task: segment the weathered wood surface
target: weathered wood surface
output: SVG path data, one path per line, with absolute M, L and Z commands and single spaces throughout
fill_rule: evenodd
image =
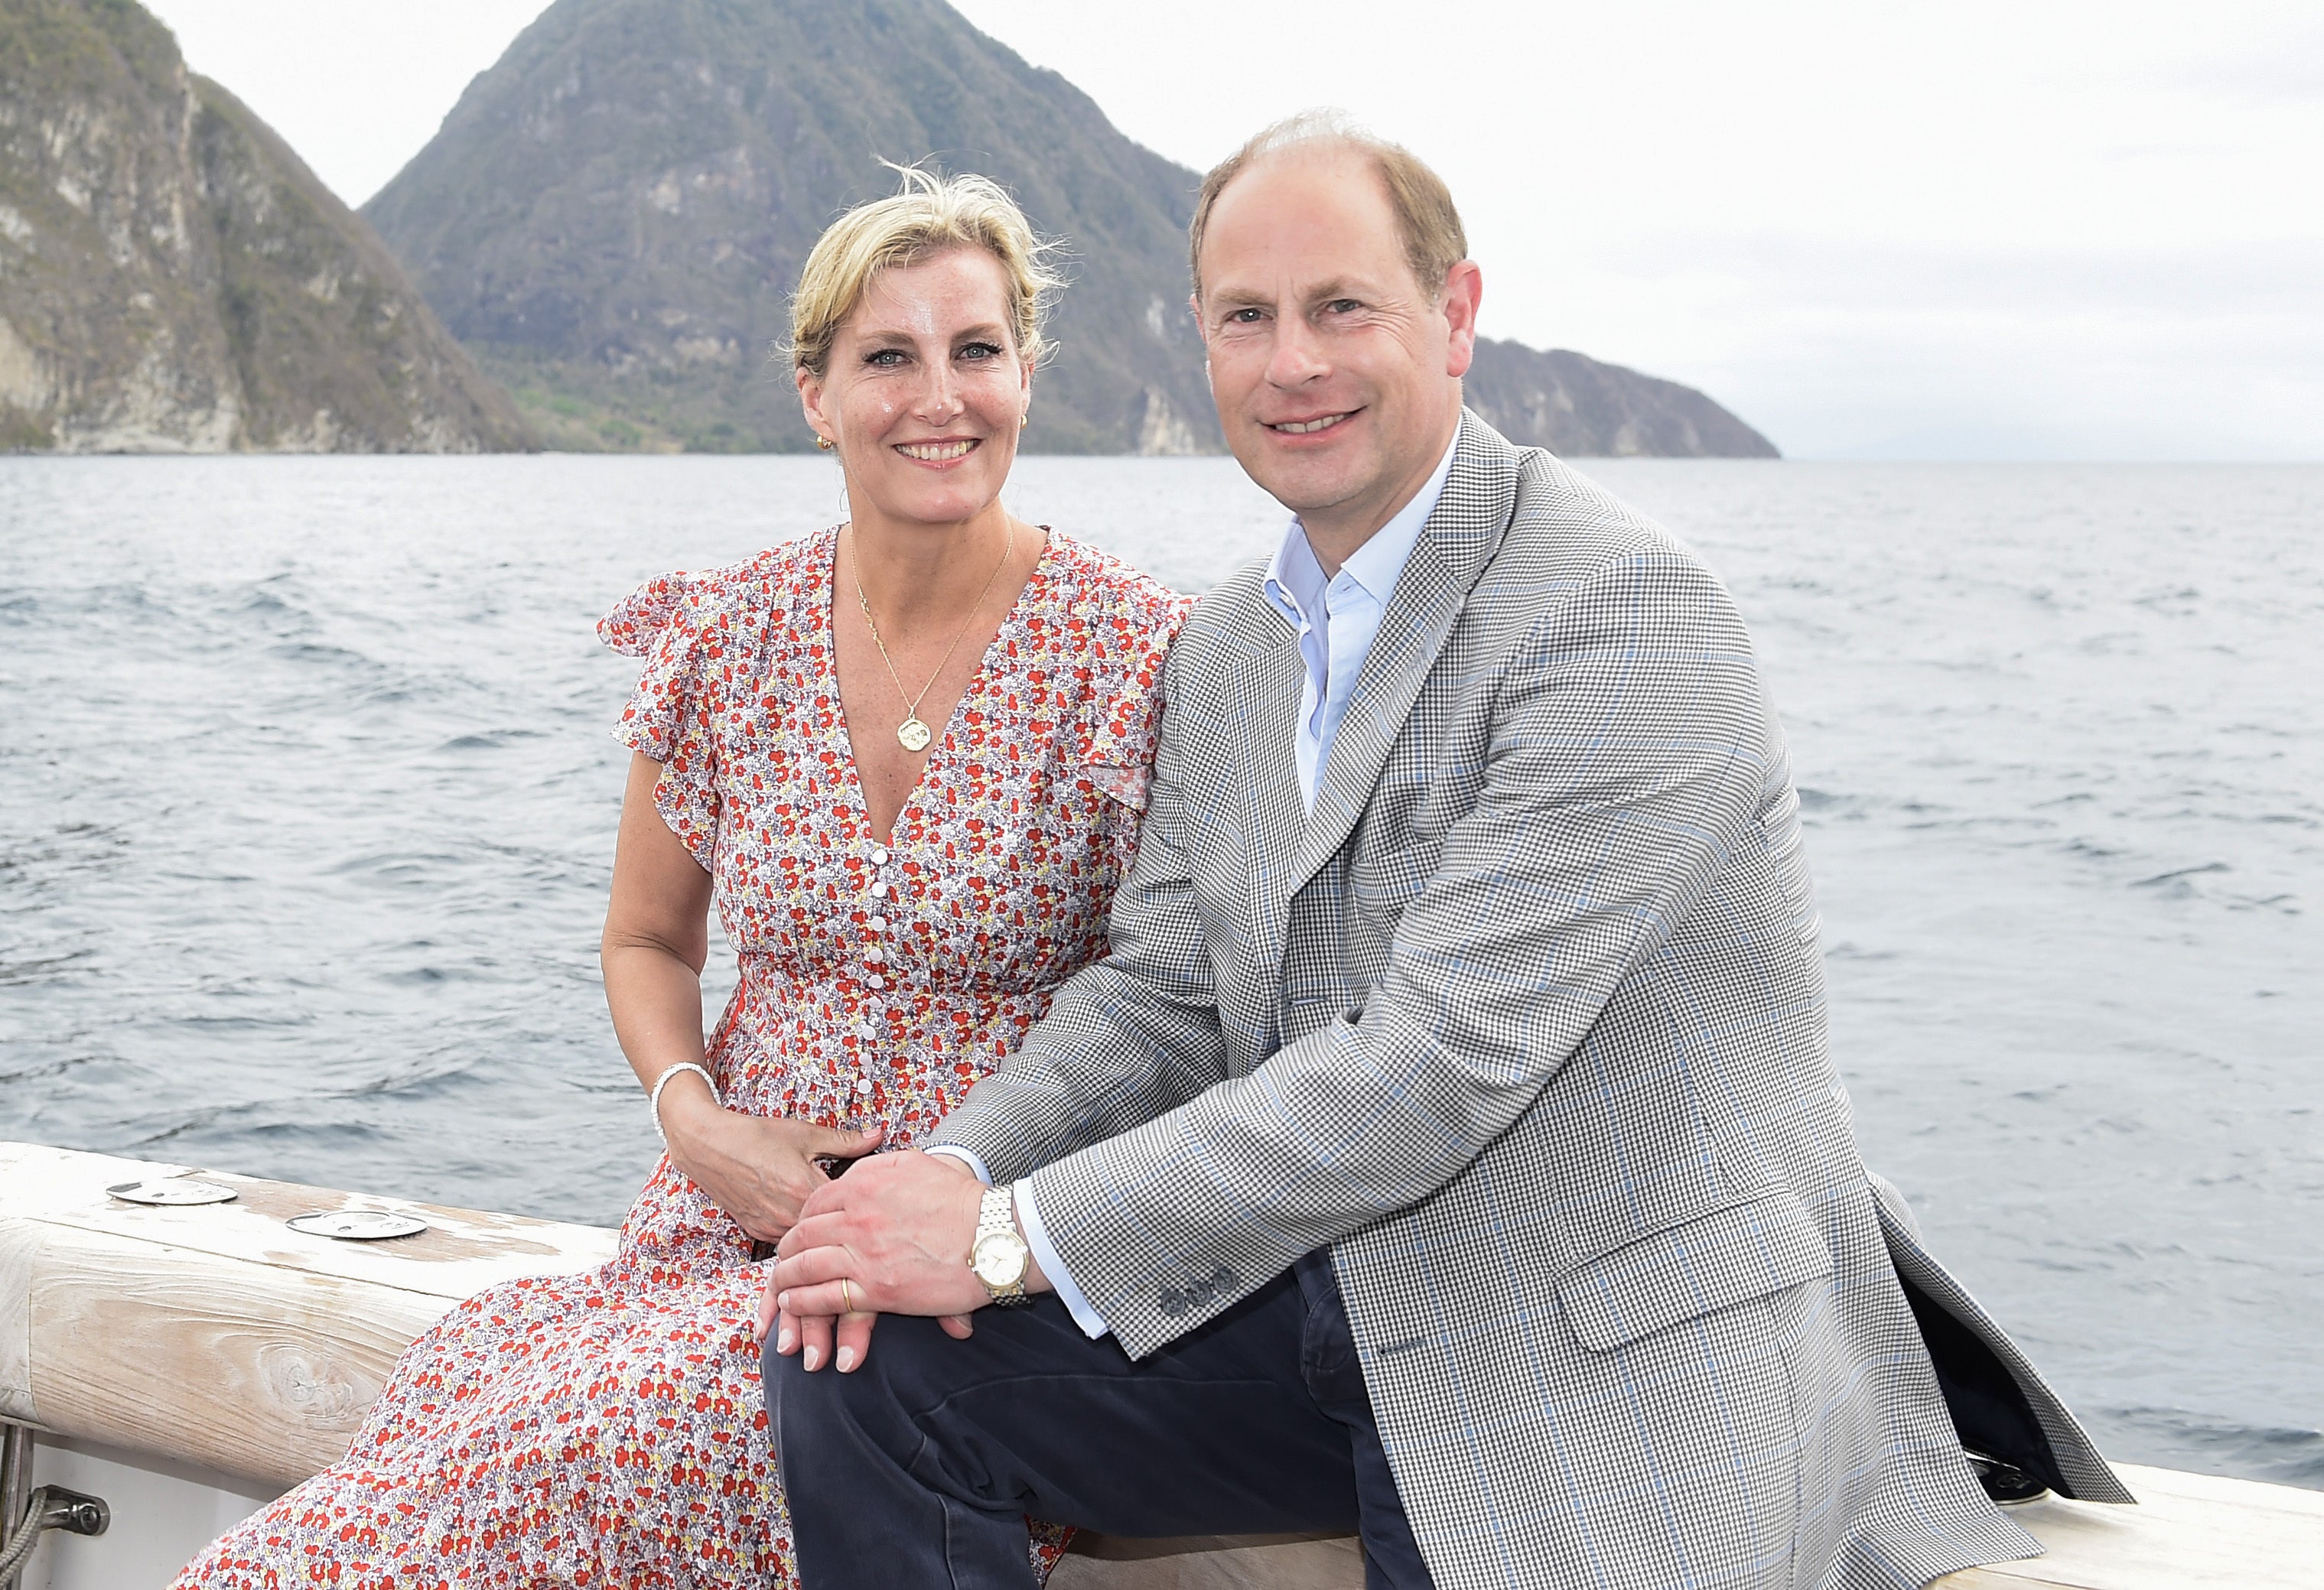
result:
M 2324 1585 L 2324 1493 L 2125 1464 L 2116 1466 L 2141 1505 L 2123 1508 L 2046 1498 L 2010 1508 L 2011 1516 L 2048 1548 L 2043 1558 L 1950 1575 L 1938 1582 L 1941 1590 L 2023 1590 L 2028 1586 L 2066 1586 L 2082 1590 L 2314 1590 Z
M 1353 1537 L 1218 1537 L 1194 1540 L 1134 1540 L 1082 1535 L 1048 1580 L 1049 1590 L 1363 1590 L 1365 1577 L 1360 1546 Z
M 0 1143 L 0 1418 L 282 1484 L 301 1478 L 340 1457 L 401 1348 L 457 1300 L 502 1280 L 590 1268 L 612 1255 L 613 1232 L 200 1172 L 237 1190 L 237 1202 L 170 1209 L 122 1205 L 103 1192 L 111 1183 L 190 1172 L 184 1167 Z M 2049 1555 L 1948 1576 L 1941 1590 L 2316 1590 L 2324 1585 L 2324 1493 L 2125 1465 L 2121 1472 L 2144 1505 L 2125 1509 L 2047 1499 L 2011 1510 Z M 1347 1538 L 1138 1542 L 1084 1538 L 1051 1581 L 1053 1590 L 1361 1590 L 1361 1554 Z M 409 1209 L 432 1222 L 425 1236 L 380 1244 L 338 1243 L 290 1232 L 281 1222 L 309 1209 Z
M 460 1300 L 492 1284 L 530 1274 L 568 1273 L 593 1268 L 613 1256 L 616 1234 L 604 1228 L 451 1208 L 247 1177 L 227 1172 L 18 1144 L 0 1143 L 0 1216 L 152 1242 L 302 1273 L 342 1278 Z M 427 1219 L 432 1228 L 420 1236 L 382 1242 L 342 1242 L 290 1231 L 283 1222 L 307 1211 L 357 1209 L 407 1211 Z M 190 1175 L 234 1188 L 238 1199 L 231 1203 L 170 1208 L 127 1204 L 108 1196 L 105 1188 L 125 1181 Z
M 342 1456 L 401 1349 L 460 1300 L 499 1281 L 590 1268 L 612 1255 L 614 1234 L 596 1228 L 373 1198 L 204 1171 L 201 1176 L 235 1188 L 236 1202 L 178 1208 L 138 1207 L 110 1199 L 103 1190 L 123 1181 L 191 1173 L 187 1168 L 21 1144 L 0 1144 L 0 1418 L 281 1484 L 305 1477 Z M 349 1244 L 290 1231 L 282 1221 L 309 1209 L 405 1209 L 431 1222 L 428 1233 L 387 1243 Z

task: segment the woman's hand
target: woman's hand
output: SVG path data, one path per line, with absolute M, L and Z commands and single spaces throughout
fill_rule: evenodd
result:
M 691 1074 L 674 1079 L 662 1099 L 662 1120 L 672 1160 L 755 1242 L 777 1242 L 797 1222 L 802 1205 L 830 1179 L 815 1162 L 819 1158 L 853 1159 L 874 1151 L 885 1135 L 882 1126 L 851 1133 L 788 1119 L 760 1117 L 722 1108 Z

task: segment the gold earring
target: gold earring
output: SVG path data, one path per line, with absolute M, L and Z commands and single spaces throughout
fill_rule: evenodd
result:
M 835 450 L 835 445 L 829 437 L 820 435 L 816 435 L 816 443 L 817 449 L 827 452 Z
M 1020 413 L 1020 429 L 1029 423 L 1029 410 Z

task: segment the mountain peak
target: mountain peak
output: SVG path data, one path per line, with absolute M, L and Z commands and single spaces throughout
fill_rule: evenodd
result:
M 1043 231 L 1062 235 L 1073 282 L 1053 322 L 1060 355 L 1039 377 L 1028 446 L 1041 451 L 1126 451 L 1137 443 L 1214 448 L 1217 436 L 1184 301 L 1183 236 L 1196 179 L 1120 135 L 1081 91 L 985 36 L 939 0 L 866 0 L 849 5 L 767 0 L 558 0 L 463 97 L 437 138 L 365 207 L 452 329 L 567 444 L 795 448 L 810 445 L 787 370 L 770 358 L 788 328 L 788 295 L 811 244 L 841 209 L 894 188 L 883 159 L 989 174 L 1010 188 Z
M 1200 177 L 1124 137 L 1081 90 L 982 33 L 941 0 L 556 0 L 465 93 L 436 139 L 364 208 L 449 327 L 505 382 L 555 446 L 752 450 L 810 446 L 787 366 L 772 356 L 787 331 L 788 296 L 813 242 L 844 207 L 894 189 L 885 159 L 992 176 L 1014 193 L 1038 231 L 1062 239 L 1071 280 L 1051 324 L 1059 352 L 1038 375 L 1026 446 L 1032 452 L 1213 452 L 1222 445 L 1186 299 L 1185 230 Z M 1582 450 L 1773 453 L 1764 439 L 1697 392 L 1572 355 L 1490 343 L 1480 347 L 1471 400 L 1517 440 Z
M 171 32 L 132 0 L 0 0 L 0 447 L 84 451 L 359 450 L 491 450 L 527 445 L 524 423 L 440 326 L 383 246 L 260 119 L 221 87 L 187 71 Z

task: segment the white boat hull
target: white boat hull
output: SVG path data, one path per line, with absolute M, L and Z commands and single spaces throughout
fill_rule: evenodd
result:
M 281 1493 L 282 1486 L 233 1475 L 183 1461 L 90 1442 L 43 1435 L 37 1439 L 32 1478 L 34 1485 L 59 1484 L 106 1500 L 114 1521 L 102 1537 L 84 1538 L 53 1531 L 44 1536 L 24 1570 L 18 1590 L 159 1590 L 203 1547 Z
M 114 1521 L 103 1537 L 43 1537 L 20 1590 L 159 1590 L 200 1548 L 294 1483 L 342 1457 L 402 1346 L 463 1298 L 505 1279 L 593 1268 L 613 1253 L 612 1230 L 403 1202 L 203 1171 L 237 1191 L 235 1202 L 161 1209 L 121 1203 L 104 1190 L 119 1182 L 189 1174 L 188 1169 L 25 1144 L 0 1144 L 0 1419 L 38 1430 L 32 1479 L 106 1498 Z M 2049 1549 L 2044 1558 L 1948 1576 L 1941 1590 L 2315 1590 L 2324 1584 L 2324 1493 L 2117 1464 L 2143 1505 L 2130 1509 L 2043 1498 L 2011 1512 Z M 1351 1539 L 1138 1542 L 1082 1539 L 1052 1580 L 1052 1590 L 1361 1590 L 1361 1556 Z M 413 1211 L 430 1223 L 426 1234 L 385 1244 L 340 1243 L 287 1231 L 282 1220 L 312 1209 Z

